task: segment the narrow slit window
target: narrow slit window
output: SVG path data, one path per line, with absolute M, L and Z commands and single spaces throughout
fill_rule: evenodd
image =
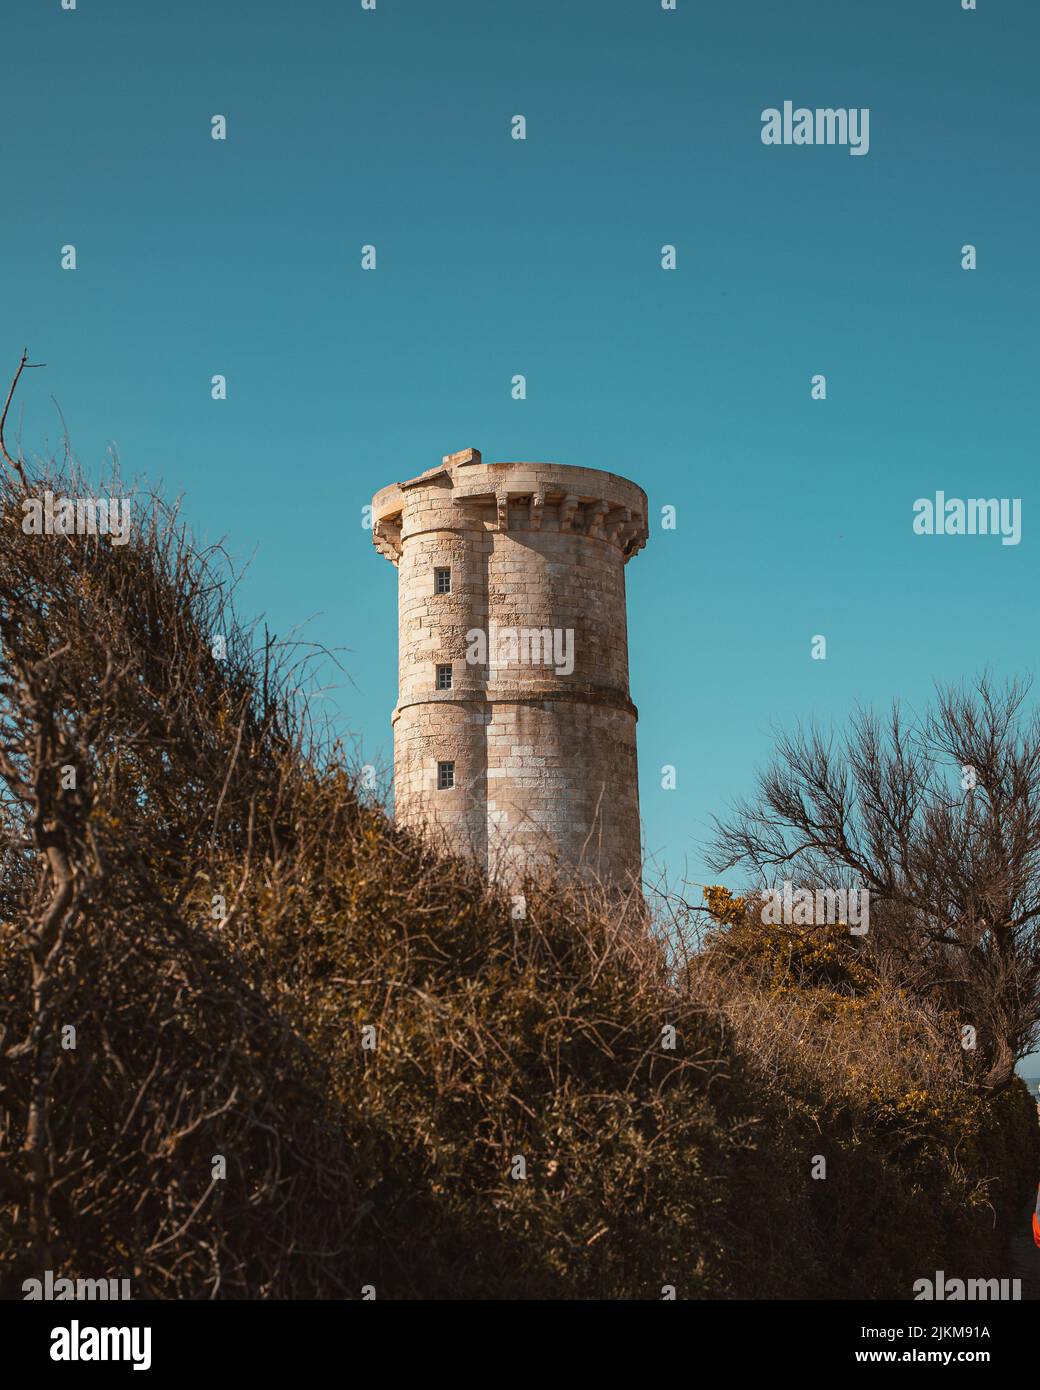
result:
M 453 672 L 451 664 L 438 664 L 436 667 L 436 690 L 450 690 L 453 686 Z
M 434 569 L 435 585 L 435 594 L 446 594 L 451 592 L 451 571 L 450 567 L 439 567 Z
M 438 790 L 450 789 L 454 787 L 455 783 L 455 765 L 454 761 L 442 761 L 438 763 L 438 775 L 437 784 Z

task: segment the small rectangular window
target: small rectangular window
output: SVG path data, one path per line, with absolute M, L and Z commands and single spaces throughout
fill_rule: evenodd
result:
M 438 762 L 438 775 L 437 786 L 439 790 L 454 788 L 455 770 L 455 765 L 454 761 L 446 761 L 444 762 Z
M 451 664 L 438 664 L 436 667 L 436 689 L 441 690 L 447 690 L 452 689 L 453 683 L 453 672 Z
M 435 593 L 440 594 L 446 594 L 451 592 L 451 571 L 449 567 L 435 568 L 434 574 L 435 580 Z

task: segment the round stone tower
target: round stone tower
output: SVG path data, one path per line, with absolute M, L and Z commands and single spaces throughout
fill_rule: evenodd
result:
M 373 543 L 399 569 L 399 696 L 393 716 L 395 812 L 398 822 L 443 837 L 455 851 L 473 853 L 492 877 L 511 883 L 551 863 L 616 885 L 638 880 L 641 866 L 636 753 L 636 710 L 629 697 L 624 565 L 648 537 L 646 494 L 635 484 L 609 472 L 547 463 L 489 463 L 473 449 L 446 456 L 440 467 L 379 491 L 373 501 Z

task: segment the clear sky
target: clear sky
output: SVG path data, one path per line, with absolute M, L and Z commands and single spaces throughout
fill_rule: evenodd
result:
M 628 572 L 632 693 L 640 711 L 641 792 L 647 851 L 672 877 L 702 882 L 709 817 L 749 789 L 779 727 L 809 716 L 841 723 L 855 703 L 923 705 L 935 680 L 1036 672 L 1038 205 L 1037 106 L 1040 10 L 1035 0 L 874 0 L 676 0 L 489 0 L 277 0 L 76 0 L 5 0 L 0 354 L 12 369 L 24 342 L 48 370 L 28 375 L 21 401 L 27 451 L 59 439 L 58 401 L 79 457 L 93 469 L 115 445 L 127 474 L 163 480 L 197 531 L 252 563 L 240 597 L 245 611 L 339 649 L 349 678 L 329 704 L 369 761 L 389 762 L 396 672 L 396 576 L 360 525 L 371 492 L 473 444 L 489 459 L 541 459 L 609 469 L 637 480 L 650 494 L 652 538 Z M 935 494 L 1021 498 L 1022 541 L 913 535 L 913 500 Z M 870 148 L 763 146 L 761 112 L 783 105 L 870 109 Z M 211 376 L 227 376 L 228 400 L 211 400 Z M 827 375 L 827 400 L 809 398 L 814 373 Z M 377 246 L 377 270 L 361 270 L 361 245 Z M 978 269 L 961 269 L 963 244 L 977 245 Z M 677 767 L 677 789 L 661 790 L 661 765 Z M 677 270 L 661 270 L 663 244 L 677 247 Z M 676 530 L 659 528 L 663 505 L 677 507 Z M 814 635 L 827 637 L 827 660 L 810 659 Z M 210 139 L 215 114 L 227 117 L 227 140 Z M 515 114 L 527 118 L 527 140 L 510 138 Z M 527 377 L 527 400 L 510 395 L 516 373 Z M 61 247 L 72 244 L 78 268 L 61 269 Z

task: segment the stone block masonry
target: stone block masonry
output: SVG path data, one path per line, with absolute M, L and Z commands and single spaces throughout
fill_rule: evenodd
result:
M 620 886 L 639 879 L 641 864 L 636 749 L 636 711 L 629 694 L 624 566 L 648 538 L 647 498 L 639 486 L 610 472 L 548 463 L 484 463 L 477 449 L 446 455 L 440 467 L 378 491 L 373 502 L 373 543 L 399 570 L 399 696 L 393 715 L 396 820 L 475 857 L 491 877 L 511 884 L 550 865 Z

